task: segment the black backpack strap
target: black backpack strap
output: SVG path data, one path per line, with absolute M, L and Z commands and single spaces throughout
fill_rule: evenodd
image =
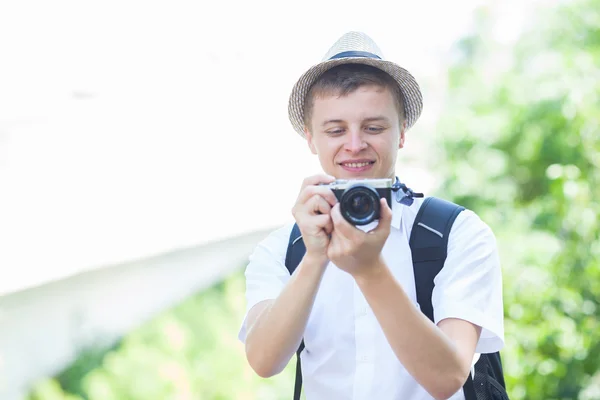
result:
M 289 240 L 287 249 L 285 263 L 286 267 L 290 273 L 292 275 L 304 256 L 306 250 L 299 227 L 295 224 L 294 224 Z M 296 367 L 296 373 L 294 393 L 294 400 L 300 400 L 302 385 L 301 359 L 300 355 L 304 348 L 304 342 L 303 339 L 296 353 L 297 360 Z
M 457 217 L 465 208 L 448 201 L 434 197 L 428 197 L 424 201 L 418 212 L 413 225 L 409 243 L 412 255 L 416 289 L 417 301 L 421 311 L 434 323 L 434 313 L 432 303 L 432 294 L 434 286 L 434 279 L 443 267 L 447 256 L 447 246 L 452 225 Z M 463 389 L 466 400 L 475 400 L 476 396 L 471 374 L 469 375 Z
M 446 259 L 449 234 L 455 219 L 464 208 L 448 201 L 433 197 L 428 197 L 424 201 L 418 212 L 413 225 L 409 243 L 411 249 L 417 297 L 417 301 L 422 312 L 433 322 L 434 318 L 431 300 L 434 284 L 434 279 L 443 267 Z
M 294 395 L 293 399 L 296 400 L 300 400 L 301 393 L 302 387 L 302 381 L 301 362 L 300 353 L 303 351 L 304 347 L 304 341 L 302 341 L 299 348 L 296 353 L 297 360 L 296 367 L 296 371 L 294 391 Z
M 304 256 L 306 248 L 302 239 L 301 233 L 299 228 L 297 224 L 294 224 L 289 239 L 286 255 L 285 262 L 286 267 L 290 273 L 292 275 Z

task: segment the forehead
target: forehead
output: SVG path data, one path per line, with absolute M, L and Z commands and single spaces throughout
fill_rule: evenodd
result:
M 363 85 L 348 93 L 343 93 L 339 90 L 319 93 L 315 93 L 313 101 L 313 119 L 323 118 L 328 117 L 332 114 L 337 114 L 340 118 L 343 116 L 367 116 L 371 113 L 376 112 L 380 114 L 394 114 L 389 116 L 396 116 L 398 106 L 394 97 L 390 90 L 384 86 L 372 85 Z

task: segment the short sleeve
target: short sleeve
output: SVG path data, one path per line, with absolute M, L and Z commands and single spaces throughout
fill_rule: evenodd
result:
M 290 234 L 293 227 L 293 223 L 284 226 L 274 231 L 258 244 L 249 258 L 249 262 L 245 270 L 246 288 L 245 296 L 246 298 L 246 311 L 239 331 L 238 338 L 244 343 L 247 334 L 246 327 L 246 320 L 249 312 L 254 306 L 262 301 L 277 298 L 280 293 L 289 279 L 290 275 L 285 265 L 285 257 Z
M 447 318 L 456 318 L 465 320 L 482 327 L 482 333 L 476 348 L 476 353 L 491 353 L 501 350 L 504 344 L 504 318 L 501 268 L 495 236 L 492 231 L 476 214 L 469 210 L 464 210 L 456 219 L 450 233 L 448 247 L 448 255 L 444 267 L 435 279 L 435 284 L 432 296 L 435 323 Z

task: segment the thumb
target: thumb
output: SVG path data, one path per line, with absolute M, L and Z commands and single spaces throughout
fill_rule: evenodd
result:
M 383 231 L 389 231 L 391 223 L 393 213 L 387 202 L 385 198 L 381 198 L 380 201 L 380 217 L 379 222 L 375 230 L 376 232 Z

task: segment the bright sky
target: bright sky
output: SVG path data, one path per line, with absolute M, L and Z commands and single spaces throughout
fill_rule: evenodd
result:
M 378 43 L 386 58 L 397 62 L 412 72 L 423 87 L 426 107 L 406 146 L 431 129 L 440 105 L 435 92 L 444 75 L 443 59 L 456 39 L 470 28 L 473 6 L 481 1 L 303 1 L 295 3 L 255 1 L 60 1 L 3 1 L 0 12 L 0 294 L 90 268 L 219 239 L 284 223 L 291 218 L 290 210 L 303 177 L 320 171 L 317 161 L 287 120 L 287 101 L 292 85 L 304 70 L 320 60 L 333 42 L 347 30 L 363 30 Z M 414 169 L 413 181 L 427 177 Z

